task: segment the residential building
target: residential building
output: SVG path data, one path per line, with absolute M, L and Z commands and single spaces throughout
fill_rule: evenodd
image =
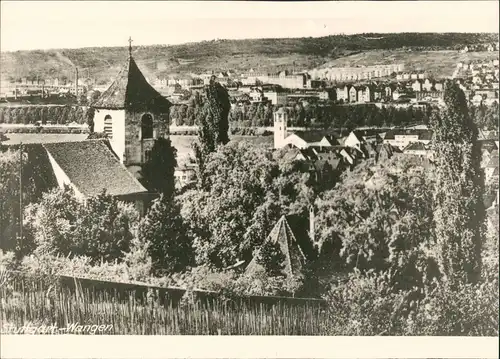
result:
M 195 164 L 183 164 L 174 169 L 175 186 L 178 188 L 182 188 L 196 181 L 196 169 L 197 169 Z
M 425 79 L 425 81 L 423 82 L 421 91 L 431 91 L 431 90 L 434 86 L 434 85 L 430 79 Z
M 354 103 L 358 101 L 358 91 L 356 87 L 355 86 L 351 86 L 349 89 L 349 99 L 348 99 L 350 103 Z
M 411 143 L 403 149 L 403 153 L 406 155 L 412 155 L 422 157 L 430 157 L 431 151 L 424 143 L 418 142 L 413 142 L 415 143 Z
M 319 93 L 319 98 L 320 100 L 324 100 L 325 101 L 330 100 L 330 93 L 328 91 L 324 90 Z
M 338 101 L 349 102 L 349 88 L 346 84 L 346 86 L 336 88 L 337 100 Z
M 249 93 L 250 101 L 252 103 L 257 103 L 264 102 L 264 95 L 263 91 L 259 88 L 252 88 Z
M 432 130 L 408 129 L 400 128 L 402 129 L 395 129 L 387 131 L 384 138 L 383 143 L 387 143 L 396 148 L 403 150 L 411 143 L 421 143 L 425 145 L 429 144 L 432 138 Z
M 444 84 L 441 82 L 435 82 L 434 85 L 434 89 L 437 91 L 443 91 L 444 89 Z
M 288 101 L 288 96 L 286 92 L 280 91 L 272 90 L 274 91 L 268 91 L 264 90 L 263 93 L 264 98 L 265 98 L 270 101 L 273 105 L 286 105 Z
M 431 101 L 441 99 L 445 98 L 444 97 L 444 92 L 442 91 L 422 91 L 416 93 L 416 100 L 419 101 Z
M 306 86 L 307 77 L 306 74 L 291 74 L 287 71 L 282 71 L 276 75 L 269 75 L 266 82 L 270 84 L 280 85 L 281 87 L 286 88 L 296 89 L 301 88 L 305 88 Z
M 418 92 L 422 91 L 422 84 L 421 80 L 415 80 L 411 85 L 411 87 L 414 92 Z
M 492 155 L 489 162 L 484 169 L 485 176 L 485 180 L 486 182 L 490 182 L 494 177 L 496 171 L 496 175 L 498 178 L 498 172 L 499 162 L 498 151 L 495 152 L 497 153 L 492 154 Z

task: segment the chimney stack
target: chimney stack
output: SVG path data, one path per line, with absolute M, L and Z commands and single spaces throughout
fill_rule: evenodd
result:
M 78 68 L 75 67 L 75 95 L 78 100 Z

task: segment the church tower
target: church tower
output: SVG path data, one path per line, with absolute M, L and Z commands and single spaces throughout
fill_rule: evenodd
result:
M 279 108 L 278 110 L 274 112 L 274 149 L 282 148 L 284 145 L 284 141 L 286 137 L 287 131 L 287 113 L 283 108 Z
M 94 120 L 94 132 L 103 132 L 107 134 L 112 148 L 123 164 L 137 177 L 142 164 L 146 161 L 156 138 L 169 136 L 169 110 L 172 104 L 149 84 L 140 70 L 132 56 L 131 38 L 129 41 L 129 55 L 127 61 L 115 80 L 91 106 L 95 109 Z

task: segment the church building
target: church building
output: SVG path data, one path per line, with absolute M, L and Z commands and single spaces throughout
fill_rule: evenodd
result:
M 106 132 L 112 148 L 123 165 L 138 178 L 141 165 L 147 160 L 154 142 L 156 138 L 169 136 L 169 110 L 172 104 L 149 84 L 141 72 L 132 56 L 131 40 L 129 40 L 129 56 L 125 65 L 109 88 L 91 105 L 95 109 L 94 122 L 94 132 Z
M 284 108 L 279 108 L 274 114 L 274 148 L 277 149 L 287 146 L 295 147 L 300 149 L 304 149 L 313 147 L 320 148 L 328 148 L 340 145 L 338 141 L 334 136 L 325 134 L 315 131 L 295 131 L 291 133 L 288 133 L 287 128 L 288 115 Z

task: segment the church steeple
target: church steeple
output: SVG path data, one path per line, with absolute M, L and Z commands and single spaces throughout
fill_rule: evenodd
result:
M 109 109 L 134 109 L 134 111 L 151 111 L 163 113 L 168 113 L 171 103 L 149 84 L 140 70 L 131 54 L 132 48 L 131 44 L 133 40 L 129 39 L 129 56 L 127 61 L 122 69 L 114 81 L 109 87 L 92 105 L 94 108 Z

